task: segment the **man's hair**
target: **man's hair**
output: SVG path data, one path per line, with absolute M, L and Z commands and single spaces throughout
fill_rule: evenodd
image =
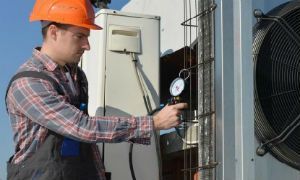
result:
M 44 27 L 42 29 L 42 36 L 45 41 L 45 39 L 47 34 L 48 28 L 49 30 L 50 25 L 54 25 L 59 28 L 62 29 L 67 29 L 70 25 L 58 23 L 56 22 L 52 22 L 50 23 Z

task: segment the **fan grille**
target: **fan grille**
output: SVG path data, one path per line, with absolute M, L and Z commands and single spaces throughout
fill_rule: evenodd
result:
M 261 141 L 265 142 L 279 135 L 300 113 L 300 92 L 299 88 L 300 84 L 300 48 L 295 41 L 295 37 L 291 37 L 278 22 L 271 20 L 262 20 L 258 22 L 254 28 L 254 33 L 253 49 L 254 57 L 255 103 L 255 130 L 256 134 Z M 277 158 L 295 168 L 300 169 L 300 128 L 296 128 L 284 142 L 273 147 L 270 147 L 270 152 Z M 296 34 L 300 35 L 300 2 L 294 1 L 279 6 L 268 13 L 267 16 L 275 16 L 283 18 Z

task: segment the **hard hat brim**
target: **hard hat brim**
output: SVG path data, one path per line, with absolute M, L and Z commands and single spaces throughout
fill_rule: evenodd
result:
M 95 24 L 90 24 L 92 25 L 81 25 L 81 27 L 85 27 L 89 29 L 98 30 L 104 29 L 103 28 Z

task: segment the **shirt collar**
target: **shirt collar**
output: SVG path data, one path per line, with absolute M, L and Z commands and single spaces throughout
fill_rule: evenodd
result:
M 45 54 L 40 51 L 40 47 L 36 47 L 38 48 L 33 49 L 33 57 L 41 62 L 48 71 L 54 71 L 57 67 L 58 69 L 58 64 L 53 61 L 49 56 Z

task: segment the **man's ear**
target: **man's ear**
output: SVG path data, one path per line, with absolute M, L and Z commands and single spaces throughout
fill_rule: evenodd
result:
M 48 38 L 53 40 L 56 41 L 58 32 L 58 28 L 54 25 L 52 24 L 48 27 L 48 31 L 47 34 Z

